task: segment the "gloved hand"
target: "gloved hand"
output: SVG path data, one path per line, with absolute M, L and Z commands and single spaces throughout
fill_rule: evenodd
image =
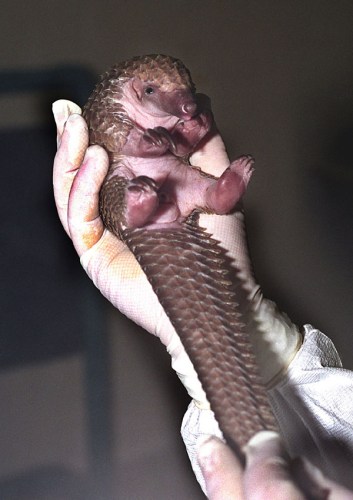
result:
M 285 500 L 303 500 L 307 498 L 315 500 L 334 499 L 353 500 L 353 492 L 324 477 L 320 471 L 306 460 L 302 459 L 290 460 L 286 453 L 278 435 L 274 432 L 262 431 L 254 436 L 245 448 L 246 460 L 246 466 L 244 470 L 238 459 L 227 445 L 217 438 L 210 438 L 203 442 L 199 447 L 198 459 L 205 482 L 207 497 L 211 500 L 232 499 Z
M 100 146 L 88 146 L 88 132 L 79 107 L 68 101 L 58 101 L 52 105 L 58 131 L 58 149 L 54 163 L 54 193 L 59 216 L 66 231 L 71 238 L 85 270 L 104 296 L 123 313 L 152 334 L 158 336 L 165 345 L 172 358 L 172 365 L 191 396 L 201 408 L 209 407 L 207 400 L 196 373 L 176 333 L 133 255 L 124 244 L 104 228 L 98 212 L 98 196 L 101 185 L 108 169 L 108 156 Z M 298 329 L 284 316 L 280 314 L 272 303 L 263 299 L 259 286 L 254 281 L 248 255 L 244 231 L 242 211 L 231 215 L 221 216 L 202 214 L 199 223 L 217 238 L 233 257 L 239 277 L 243 282 L 243 299 L 240 304 L 258 357 L 259 365 L 266 384 L 284 370 L 297 351 L 300 340 Z M 223 142 L 219 134 L 215 133 L 208 142 L 193 154 L 190 162 L 215 175 L 220 175 L 229 163 Z

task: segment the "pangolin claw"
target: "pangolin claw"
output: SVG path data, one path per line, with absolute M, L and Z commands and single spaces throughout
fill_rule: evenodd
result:
M 176 151 L 176 145 L 167 129 L 163 127 L 157 127 L 152 129 L 147 129 L 145 132 L 144 137 L 148 140 L 154 145 L 156 145 L 160 147 L 167 144 L 172 153 Z
M 130 191 L 157 191 L 157 185 L 155 181 L 151 178 L 147 176 L 139 176 L 130 180 L 129 185 L 128 183 L 127 189 Z

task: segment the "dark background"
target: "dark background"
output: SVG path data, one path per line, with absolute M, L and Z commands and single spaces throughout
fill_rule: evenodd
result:
M 3 271 L 0 370 L 0 447 L 0 485 L 10 498 L 21 498 L 17 484 L 32 485 L 34 498 L 69 498 L 86 487 L 91 471 L 91 427 L 90 378 L 86 361 L 87 339 L 84 334 L 93 323 L 109 355 L 99 351 L 100 361 L 110 369 L 101 380 L 107 399 L 107 434 L 101 437 L 105 453 L 103 469 L 111 471 L 114 498 L 197 498 L 199 494 L 189 470 L 179 435 L 179 424 L 188 400 L 171 372 L 164 349 L 98 299 L 98 293 L 86 278 L 66 236 L 58 225 L 52 200 L 51 168 L 56 136 L 50 120 L 50 102 L 58 97 L 74 99 L 82 105 L 95 77 L 113 63 L 141 53 L 168 53 L 182 59 L 191 71 L 198 90 L 211 95 L 215 116 L 232 158 L 246 152 L 256 157 L 256 170 L 246 197 L 248 232 L 256 274 L 267 296 L 275 301 L 299 324 L 310 322 L 332 338 L 347 368 L 353 368 L 353 350 L 351 338 L 353 268 L 351 262 L 353 88 L 353 5 L 351 1 L 206 1 L 202 0 L 146 1 L 35 1 L 26 3 L 4 0 L 0 22 L 1 122 L 2 235 Z M 38 493 L 48 476 L 53 483 L 49 493 Z M 78 491 L 71 476 L 81 481 Z

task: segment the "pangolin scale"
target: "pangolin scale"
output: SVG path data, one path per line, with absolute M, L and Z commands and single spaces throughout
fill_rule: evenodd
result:
M 237 290 L 241 285 L 230 259 L 219 243 L 198 224 L 197 209 L 187 216 L 180 216 L 170 224 L 152 222 L 136 227 L 128 222 L 127 209 L 127 189 L 135 190 L 134 175 L 142 182 L 144 189 L 164 190 L 150 182 L 138 166 L 138 173 L 131 175 L 134 163 L 141 165 L 140 156 L 146 157 L 145 145 L 134 150 L 134 142 L 144 140 L 147 132 L 147 142 L 159 150 L 161 143 L 168 145 L 166 152 L 155 155 L 167 162 L 175 161 L 175 156 L 185 157 L 185 148 L 178 153 L 178 136 L 174 133 L 180 122 L 180 115 L 185 121 L 196 112 L 188 96 L 194 96 L 195 88 L 188 71 L 180 61 L 169 56 L 149 55 L 135 58 L 116 65 L 102 77 L 84 109 L 84 116 L 88 123 L 91 143 L 105 147 L 110 157 L 111 165 L 100 194 L 100 212 L 106 227 L 125 242 L 138 260 L 181 340 L 196 370 L 224 436 L 239 456 L 243 457 L 241 449 L 257 431 L 277 428 L 268 400 L 267 394 L 260 380 L 253 350 L 243 324 L 237 301 Z M 126 109 L 127 82 L 133 82 L 132 86 L 142 104 L 146 95 L 139 93 L 141 88 L 159 90 L 162 109 L 169 109 L 173 98 L 172 106 L 179 119 L 161 132 L 157 118 L 153 118 L 150 127 L 138 122 L 138 114 L 131 116 L 132 112 Z M 148 131 L 154 128 L 161 136 L 156 137 Z M 148 149 L 149 169 L 153 157 Z M 178 158 L 179 162 L 185 163 L 185 159 Z

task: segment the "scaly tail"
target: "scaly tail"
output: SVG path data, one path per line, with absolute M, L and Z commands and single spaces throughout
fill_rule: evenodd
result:
M 258 430 L 276 430 L 276 424 L 268 401 L 267 394 L 259 378 L 256 361 L 250 341 L 244 330 L 237 302 L 237 288 L 240 284 L 231 265 L 230 260 L 217 241 L 193 222 L 186 222 L 176 229 L 157 230 L 145 229 L 125 230 L 122 237 L 136 257 L 176 330 L 196 370 L 224 436 L 237 454 L 243 459 L 241 448 Z

